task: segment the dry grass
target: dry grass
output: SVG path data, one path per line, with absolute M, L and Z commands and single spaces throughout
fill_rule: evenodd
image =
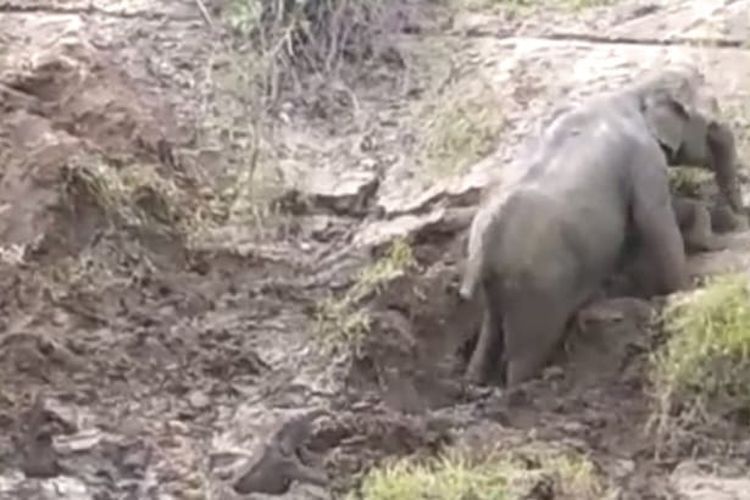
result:
M 279 148 L 269 116 L 269 105 L 265 98 L 266 78 L 272 70 L 271 56 L 228 47 L 212 59 L 206 68 L 206 88 L 204 92 L 203 117 L 199 132 L 199 145 L 211 160 L 204 166 L 204 170 L 212 172 L 212 177 L 204 179 L 204 184 L 210 187 L 208 206 L 209 213 L 216 222 L 245 223 L 254 226 L 261 232 L 266 226 L 275 226 L 273 203 L 284 191 L 283 175 L 279 165 Z
M 477 161 L 489 154 L 497 147 L 505 124 L 500 100 L 490 86 L 486 84 L 471 85 L 467 83 L 462 86 L 450 86 L 430 103 L 421 119 L 423 124 L 422 163 L 427 172 L 437 176 L 450 175 L 460 173 Z
M 581 500 L 600 500 L 607 497 L 608 491 L 592 464 L 587 458 L 575 453 L 564 453 L 537 447 L 494 454 L 477 459 L 470 458 L 464 454 L 453 451 L 429 460 L 402 459 L 389 462 L 367 473 L 359 490 L 349 494 L 349 499 L 378 500 L 426 499 L 437 500 L 471 499 L 478 500 L 517 500 L 528 498 L 532 491 L 548 491 L 551 496 L 558 499 Z
M 366 335 L 370 330 L 370 318 L 362 304 L 365 299 L 381 292 L 384 286 L 391 281 L 401 276 L 416 265 L 411 248 L 404 240 L 397 239 L 392 244 L 387 254 L 369 266 L 361 270 L 353 286 L 341 297 L 329 297 L 321 303 L 316 312 L 315 329 L 316 336 L 328 350 L 346 348 L 358 352 Z
M 266 229 L 275 230 L 284 219 L 275 208 L 277 199 L 290 187 L 288 180 L 296 175 L 281 168 L 286 158 L 297 160 L 295 146 L 288 145 L 278 126 L 280 117 L 285 115 L 284 106 L 293 104 L 294 112 L 301 113 L 315 109 L 324 109 L 337 114 L 325 100 L 335 89 L 345 89 L 354 95 L 346 78 L 366 71 L 367 61 L 378 53 L 379 44 L 388 43 L 380 20 L 392 2 L 387 1 L 371 2 L 363 0 L 329 0 L 318 2 L 280 2 L 269 0 L 230 0 L 223 11 L 223 21 L 234 33 L 232 44 L 220 45 L 206 69 L 207 89 L 205 93 L 201 148 L 216 152 L 215 165 L 205 167 L 213 172 L 220 171 L 215 179 L 207 179 L 215 183 L 212 210 L 218 220 L 248 223 L 263 233 Z M 357 107 L 356 97 L 349 103 L 336 105 Z
M 158 175 L 155 165 L 134 163 L 122 168 L 111 165 L 105 158 L 97 155 L 82 155 L 68 161 L 63 189 L 65 206 L 74 207 L 84 200 L 94 204 L 110 222 L 135 227 L 141 226 L 169 228 L 186 235 L 200 225 L 199 212 L 192 210 L 188 195 L 175 184 L 174 180 Z
M 750 301 L 749 281 L 745 276 L 727 275 L 713 278 L 702 288 L 696 291 L 673 296 L 663 312 L 664 329 L 670 335 L 665 345 L 653 357 L 652 379 L 656 403 L 651 425 L 661 440 L 669 439 L 688 427 L 708 422 L 714 418 L 739 410 L 750 411 Z
M 416 133 L 415 159 L 420 167 L 420 174 L 429 179 L 460 174 L 474 163 L 493 152 L 502 138 L 501 134 L 507 123 L 503 114 L 502 103 L 498 93 L 489 82 L 483 80 L 477 71 L 468 71 L 461 76 L 455 68 L 441 79 L 437 71 L 431 69 L 429 77 L 421 76 L 433 82 L 432 86 L 413 108 L 413 127 Z M 446 66 L 446 55 L 437 50 L 430 54 L 421 54 L 435 67 Z

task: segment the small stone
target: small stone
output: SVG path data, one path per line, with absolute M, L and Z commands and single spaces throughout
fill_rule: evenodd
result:
M 66 325 L 70 323 L 70 315 L 66 312 L 58 309 L 53 312 L 52 322 L 57 326 L 62 326 Z
M 201 410 L 205 409 L 210 406 L 211 402 L 210 398 L 202 391 L 193 391 L 189 396 L 189 402 L 191 406 L 195 409 Z
M 543 379 L 548 380 L 556 380 L 564 378 L 565 373 L 562 367 L 555 365 L 553 365 L 548 367 L 543 370 Z
M 620 480 L 623 480 L 635 472 L 636 468 L 635 462 L 633 460 L 625 459 L 619 459 L 614 465 L 614 469 L 613 473 L 614 477 Z
M 578 422 L 566 422 L 562 425 L 562 429 L 566 434 L 573 435 L 578 435 L 585 434 L 586 430 L 587 430 L 586 426 Z
M 102 438 L 101 432 L 97 429 L 88 429 L 72 435 L 55 436 L 54 441 L 54 447 L 57 452 L 61 454 L 69 454 L 89 450 L 98 445 Z
M 177 420 L 171 420 L 167 422 L 167 428 L 170 433 L 177 434 L 185 435 L 189 434 L 189 427 L 184 422 Z

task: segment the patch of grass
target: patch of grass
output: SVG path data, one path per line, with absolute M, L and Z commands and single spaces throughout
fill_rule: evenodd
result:
M 224 21 L 233 29 L 237 32 L 246 36 L 250 34 L 259 27 L 263 10 L 263 6 L 261 0 L 230 0 L 223 14 Z
M 470 499 L 475 500 L 518 500 L 528 497 L 534 491 L 546 490 L 554 498 L 589 500 L 606 498 L 607 491 L 601 479 L 597 476 L 592 463 L 581 455 L 554 451 L 518 450 L 472 460 L 459 452 L 450 452 L 436 458 L 420 461 L 406 458 L 390 462 L 369 472 L 365 477 L 358 491 L 349 494 L 348 499 L 381 500 L 423 499 L 438 500 Z
M 673 428 L 705 421 L 714 413 L 739 408 L 750 409 L 750 308 L 750 284 L 745 276 L 725 275 L 711 278 L 702 289 L 672 297 L 662 313 L 665 330 L 670 336 L 665 345 L 653 357 L 652 378 L 657 404 L 656 411 L 651 423 L 662 437 L 668 437 Z
M 110 221 L 131 226 L 141 226 L 173 228 L 186 234 L 199 224 L 198 215 L 190 211 L 190 204 L 185 193 L 171 179 L 163 177 L 156 172 L 154 165 L 137 163 L 131 163 L 124 167 L 114 166 L 110 160 L 98 155 L 82 155 L 70 160 L 65 172 L 64 191 L 66 198 L 65 204 L 72 209 L 86 203 L 94 204 Z
M 683 196 L 687 196 L 694 197 L 699 196 L 701 186 L 709 182 L 713 182 L 713 173 L 705 169 L 694 167 L 673 167 L 668 169 L 668 175 L 671 191 Z
M 360 271 L 355 282 L 341 298 L 329 297 L 320 304 L 316 311 L 315 326 L 316 335 L 326 347 L 334 349 L 343 346 L 347 346 L 358 352 L 363 339 L 370 330 L 370 318 L 362 304 L 364 300 L 374 294 L 379 294 L 387 283 L 401 276 L 416 265 L 411 248 L 405 240 L 397 239 L 391 245 L 386 255 Z
M 465 77 L 463 81 L 457 82 L 436 93 L 428 102 L 418 117 L 418 122 L 422 125 L 420 146 L 420 161 L 429 177 L 437 177 L 458 174 L 493 151 L 499 143 L 500 135 L 506 124 L 500 100 L 495 91 L 487 83 Z

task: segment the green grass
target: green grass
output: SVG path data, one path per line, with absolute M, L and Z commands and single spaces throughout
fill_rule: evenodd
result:
M 378 295 L 389 282 L 401 276 L 416 265 L 411 248 L 405 240 L 396 238 L 384 256 L 360 271 L 353 285 L 340 297 L 329 297 L 322 301 L 316 309 L 314 329 L 317 337 L 327 349 L 336 349 L 347 347 L 358 352 L 364 338 L 370 330 L 370 318 L 362 301 L 373 295 Z
M 237 32 L 243 35 L 247 35 L 259 26 L 262 12 L 262 2 L 259 0 L 230 0 L 224 12 L 224 21 L 233 29 Z
M 519 450 L 475 460 L 456 452 L 450 452 L 438 457 L 420 461 L 408 458 L 392 461 L 370 471 L 365 477 L 359 489 L 349 494 L 348 499 L 360 498 L 364 500 L 454 500 L 461 499 L 484 500 L 519 500 L 526 497 L 538 484 L 550 484 L 555 498 L 577 500 L 601 500 L 607 493 L 591 462 L 579 454 L 544 451 Z
M 714 177 L 713 173 L 705 169 L 694 167 L 673 167 L 668 169 L 668 175 L 671 191 L 683 196 L 698 196 L 701 186 L 708 182 L 713 182 Z
M 750 294 L 747 277 L 735 275 L 712 277 L 703 288 L 693 292 L 673 296 L 663 312 L 664 329 L 670 336 L 664 346 L 653 356 L 652 377 L 657 403 L 653 423 L 661 434 L 669 435 L 675 426 L 689 418 L 692 424 L 709 416 L 710 409 L 750 408 Z

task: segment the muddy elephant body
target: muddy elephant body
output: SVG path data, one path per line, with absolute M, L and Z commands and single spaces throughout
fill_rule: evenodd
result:
M 559 115 L 542 133 L 533 152 L 522 161 L 516 178 L 493 191 L 476 213 L 470 230 L 467 261 L 460 293 L 467 300 L 478 290 L 484 295 L 485 310 L 481 331 L 467 369 L 467 376 L 472 382 L 483 383 L 492 364 L 504 357 L 506 385 L 514 385 L 535 376 L 547 361 L 576 311 L 598 291 L 605 279 L 629 257 L 637 258 L 640 271 L 648 274 L 653 294 L 666 294 L 687 286 L 685 248 L 667 176 L 668 165 L 694 165 L 712 168 L 728 205 L 740 208 L 736 182 L 734 142 L 728 128 L 715 121 L 716 103 L 705 91 L 701 75 L 690 68 L 663 72 L 619 92 L 596 97 Z

